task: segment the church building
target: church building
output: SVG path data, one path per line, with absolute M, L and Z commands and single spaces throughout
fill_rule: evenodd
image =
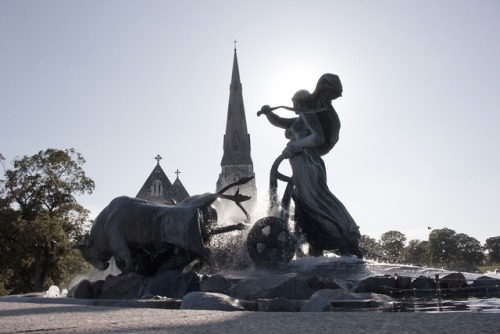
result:
M 154 203 L 171 205 L 176 204 L 181 202 L 189 196 L 189 194 L 179 179 L 179 175 L 180 171 L 176 170 L 177 177 L 173 184 L 171 182 L 168 178 L 160 165 L 161 156 L 157 155 L 155 158 L 157 163 L 153 170 L 136 196 L 138 198 L 146 200 Z
M 234 52 L 233 64 L 227 115 L 226 130 L 223 140 L 223 156 L 221 162 L 221 170 L 216 185 L 216 193 L 229 184 L 234 182 L 242 177 L 255 176 L 251 154 L 250 136 L 247 129 L 243 99 L 237 56 L 236 46 Z M 160 165 L 161 155 L 156 155 L 157 164 L 136 196 L 137 197 L 154 203 L 171 205 L 181 202 L 189 196 L 189 194 L 181 182 L 178 175 L 180 172 L 176 171 L 177 177 L 173 184 L 170 181 Z M 249 201 L 242 204 L 249 212 L 255 204 L 257 193 L 255 179 L 240 187 L 240 193 L 253 198 Z M 238 188 L 227 190 L 227 193 L 235 193 Z M 221 210 L 225 211 L 222 204 Z
M 251 155 L 251 146 L 250 137 L 247 128 L 244 104 L 238 64 L 236 47 L 235 45 L 231 81 L 226 125 L 226 129 L 223 141 L 223 156 L 221 162 L 221 171 L 216 186 L 216 191 L 218 191 L 227 185 L 243 177 L 250 176 L 255 177 Z M 246 208 L 250 208 L 256 203 L 257 191 L 254 178 L 253 180 L 244 185 L 240 186 L 240 193 L 245 195 L 252 196 L 252 200 L 243 204 Z

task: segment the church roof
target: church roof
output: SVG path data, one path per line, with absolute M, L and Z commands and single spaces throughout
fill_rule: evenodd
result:
M 146 200 L 155 203 L 172 205 L 181 202 L 189 196 L 189 194 L 182 184 L 178 176 L 178 175 L 173 185 L 160 165 L 161 156 L 157 155 L 155 158 L 158 162 L 136 196 L 138 198 Z M 178 170 L 176 174 L 180 173 Z
M 180 202 L 190 196 L 189 195 L 189 194 L 183 185 L 178 176 L 177 177 L 172 186 L 171 191 L 173 198 L 179 199 L 183 199 L 177 202 Z

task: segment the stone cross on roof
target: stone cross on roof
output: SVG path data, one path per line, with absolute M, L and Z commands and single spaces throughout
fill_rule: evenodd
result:
M 175 172 L 175 174 L 177 175 L 177 179 L 179 176 L 178 176 L 181 172 L 177 169 Z
M 159 154 L 155 157 L 155 160 L 157 160 L 157 164 L 159 165 L 160 161 L 162 158 Z

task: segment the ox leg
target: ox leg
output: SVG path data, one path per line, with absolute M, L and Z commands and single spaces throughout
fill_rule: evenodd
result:
M 128 273 L 134 271 L 134 266 L 132 257 L 131 252 L 125 240 L 121 239 L 115 239 L 110 242 L 111 249 L 118 267 L 123 273 Z

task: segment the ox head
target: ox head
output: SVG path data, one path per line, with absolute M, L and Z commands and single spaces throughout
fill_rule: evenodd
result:
M 218 219 L 218 215 L 216 209 L 209 205 L 205 207 L 200 208 L 201 215 L 200 219 L 200 223 L 201 235 L 204 243 L 208 242 L 211 231 L 217 227 Z
M 90 234 L 87 233 L 84 238 L 84 244 L 78 244 L 71 247 L 74 249 L 79 249 L 81 252 L 84 259 L 95 267 L 99 270 L 106 270 L 109 265 L 109 256 L 107 259 L 104 253 L 101 251 L 94 245 L 93 238 Z

